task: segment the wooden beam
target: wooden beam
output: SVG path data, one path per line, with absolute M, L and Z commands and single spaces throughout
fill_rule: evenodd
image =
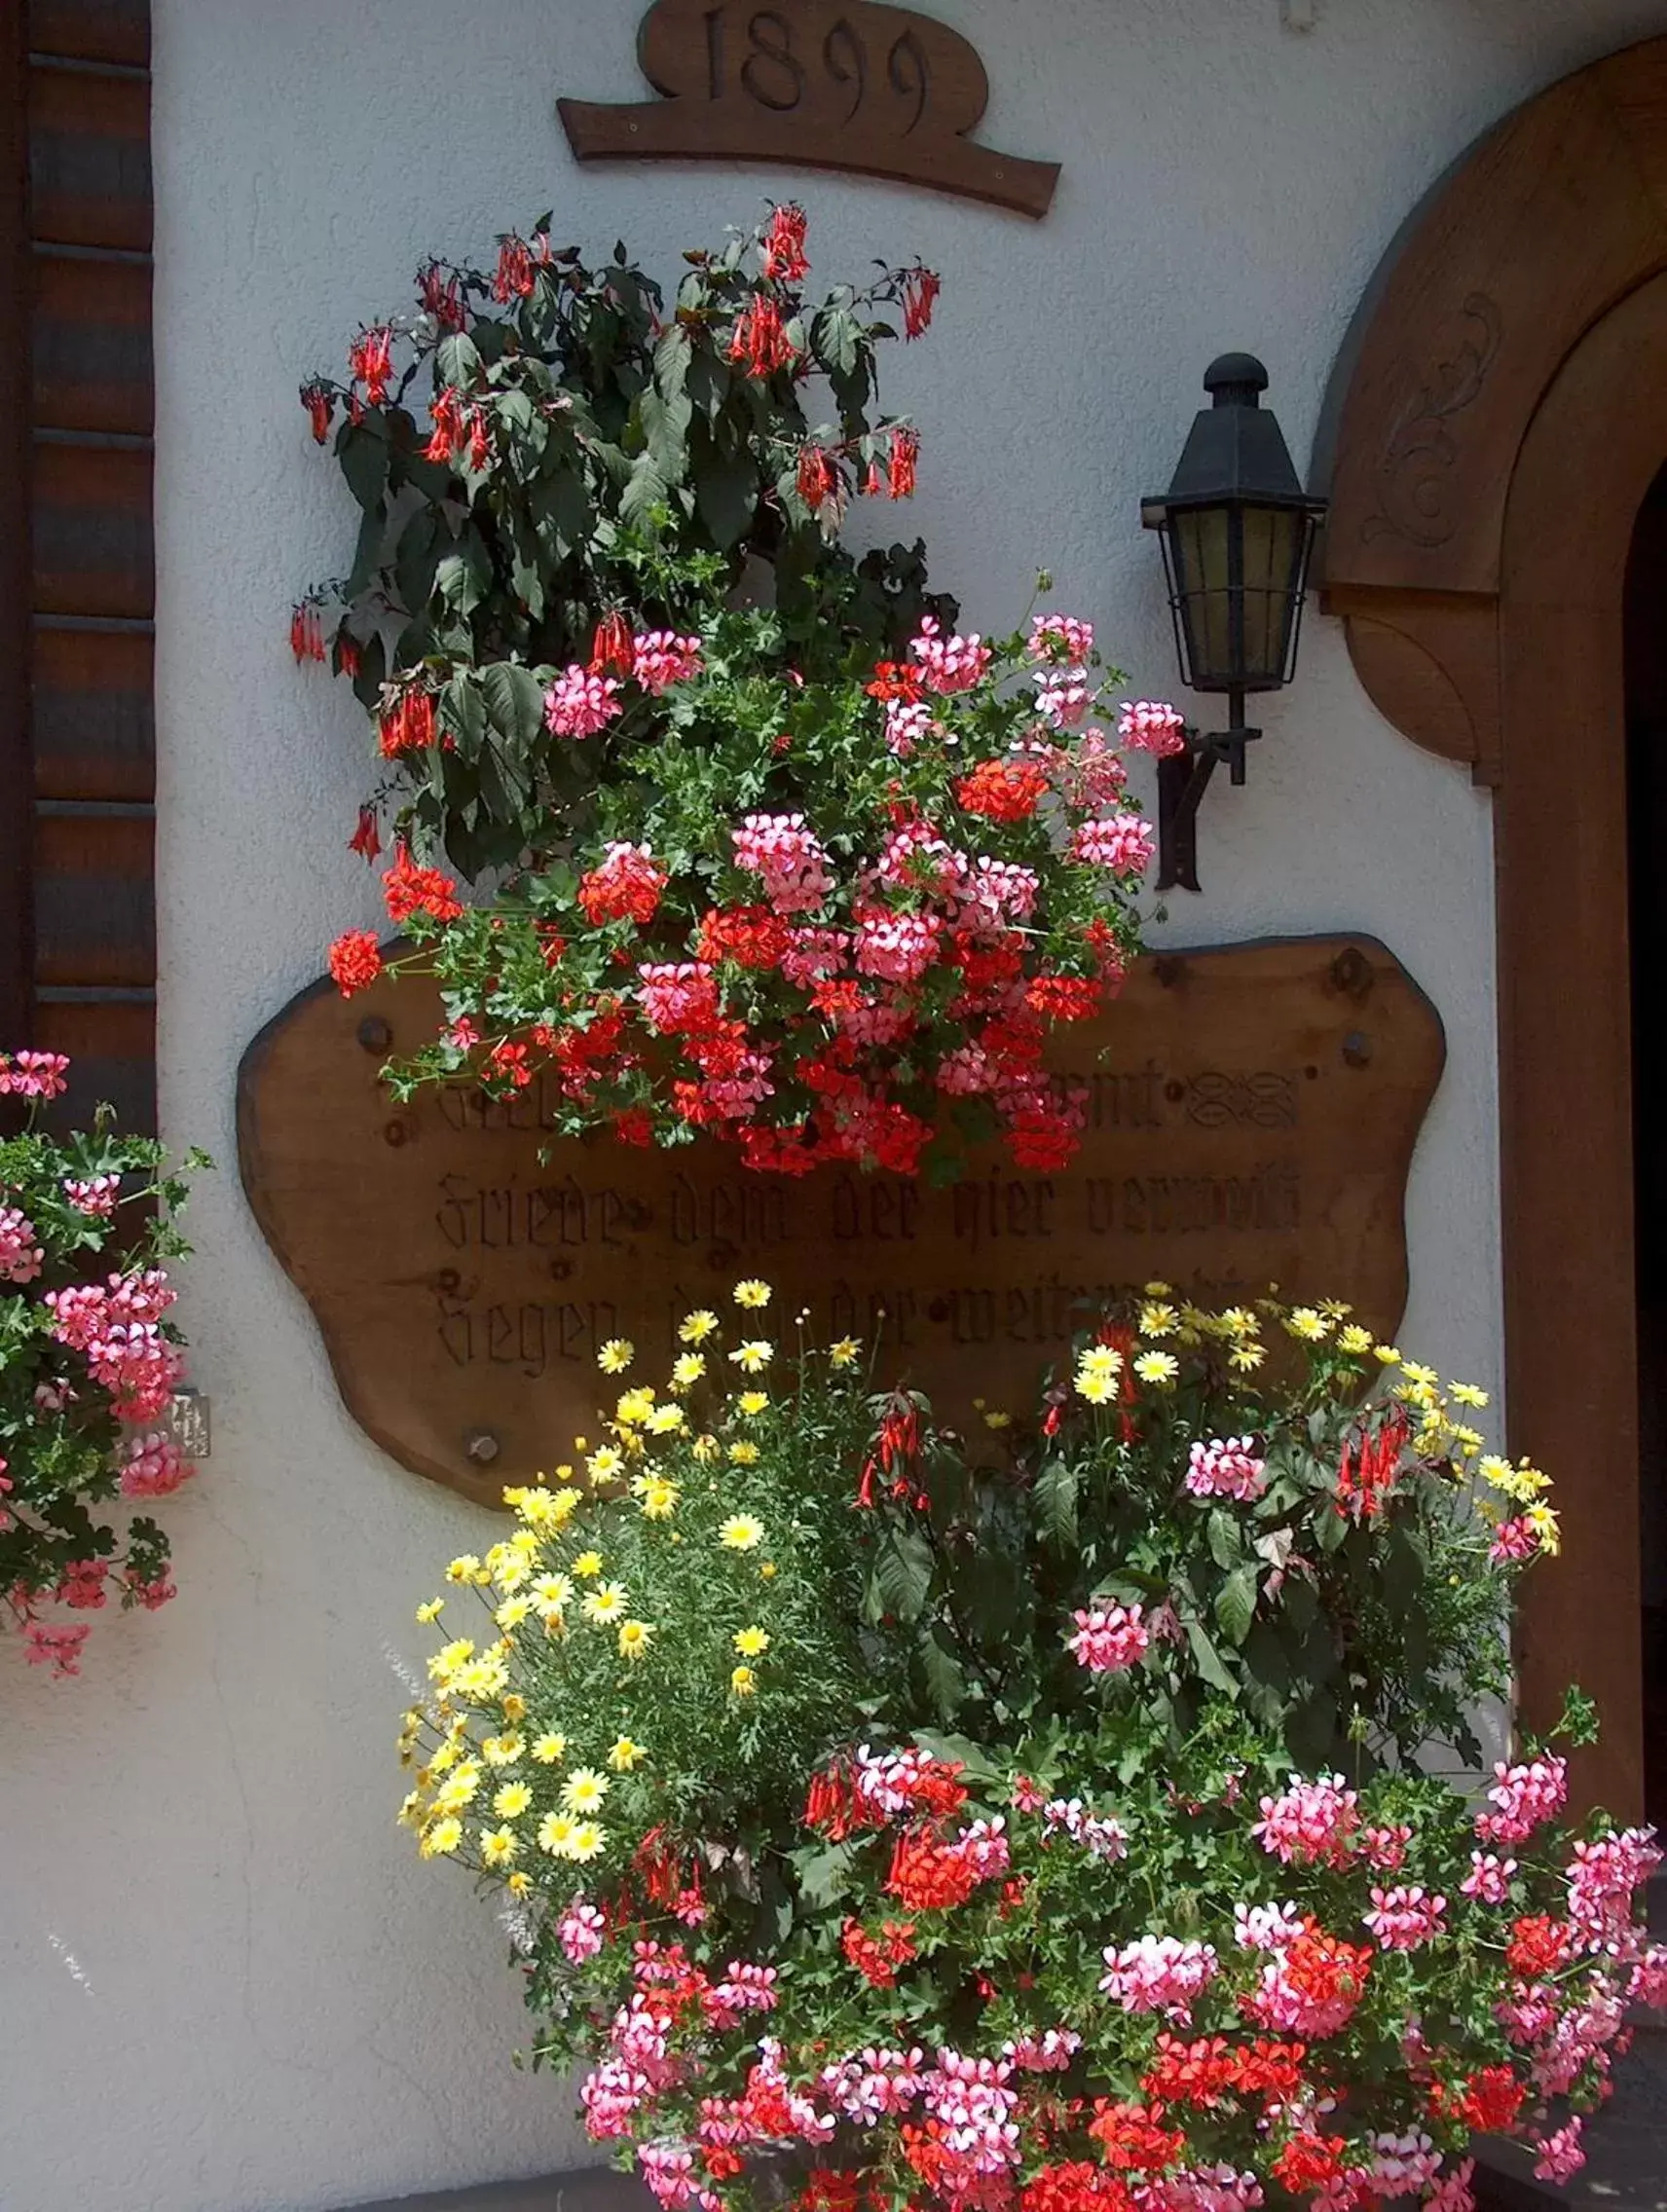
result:
M 33 776 L 30 727 L 31 486 L 29 320 L 21 306 L 31 295 L 26 99 L 28 77 L 24 10 L 0 8 L 0 284 L 12 308 L 0 332 L 0 504 L 7 526 L 0 534 L 0 1049 L 28 1041 L 32 1007 L 31 806 Z

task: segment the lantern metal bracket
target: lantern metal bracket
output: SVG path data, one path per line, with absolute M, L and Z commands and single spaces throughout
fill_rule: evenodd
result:
M 1245 747 L 1261 735 L 1260 730 L 1244 725 L 1242 719 L 1243 694 L 1233 695 L 1230 729 L 1203 734 L 1190 724 L 1184 729 L 1185 749 L 1161 757 L 1158 762 L 1159 866 L 1156 888 L 1160 893 L 1178 887 L 1197 893 L 1202 890 L 1197 871 L 1197 813 L 1218 763 L 1226 763 L 1232 785 L 1241 788 L 1246 781 Z

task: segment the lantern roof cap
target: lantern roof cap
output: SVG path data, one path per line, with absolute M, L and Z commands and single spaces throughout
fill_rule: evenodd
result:
M 1171 509 L 1249 504 L 1296 507 L 1318 514 L 1326 503 L 1304 493 L 1276 415 L 1259 404 L 1270 380 L 1263 362 L 1245 351 L 1229 351 L 1212 360 L 1203 380 L 1212 404 L 1197 414 L 1167 493 L 1142 501 L 1142 519 L 1147 528 L 1163 528 Z

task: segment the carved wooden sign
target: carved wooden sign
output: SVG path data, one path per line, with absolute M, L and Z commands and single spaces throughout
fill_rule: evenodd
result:
M 579 161 L 666 159 L 753 161 L 849 171 L 914 183 L 1041 217 L 1051 206 L 1060 165 L 1017 159 L 968 141 L 987 105 L 990 87 L 979 54 L 962 34 L 916 12 L 861 0 L 784 0 L 770 8 L 744 0 L 654 0 L 638 32 L 639 64 L 660 98 L 636 105 L 593 104 L 563 97 L 557 105 L 574 153 Z
M 1092 1098 L 1086 1144 L 1066 1172 L 1021 1173 L 991 1150 L 946 1190 L 828 1167 L 798 1181 L 749 1173 L 710 1139 L 674 1153 L 547 1138 L 538 1086 L 502 1104 L 463 1084 L 396 1107 L 377 1079 L 383 1056 L 432 1036 L 438 1004 L 423 983 L 385 979 L 349 1004 L 322 981 L 295 998 L 248 1048 L 239 1078 L 240 1157 L 247 1195 L 271 1245 L 316 1313 L 345 1401 L 361 1425 L 405 1466 L 485 1502 L 564 1456 L 613 1394 L 595 1365 L 598 1346 L 615 1335 L 634 1340 L 646 1379 L 664 1379 L 677 1319 L 751 1272 L 773 1283 L 778 1327 L 805 1308 L 820 1338 L 883 1331 L 885 1379 L 907 1374 L 947 1418 L 967 1419 L 973 1397 L 1028 1412 L 1045 1370 L 1065 1358 L 1088 1305 L 1158 1277 L 1198 1299 L 1223 1302 L 1266 1291 L 1347 1298 L 1382 1332 L 1397 1325 L 1407 1288 L 1403 1203 L 1410 1156 L 1445 1059 L 1439 1017 L 1389 953 L 1367 939 L 1307 939 L 1144 959 L 1105 1017 L 1058 1039 L 1055 1064 L 1081 1072 Z

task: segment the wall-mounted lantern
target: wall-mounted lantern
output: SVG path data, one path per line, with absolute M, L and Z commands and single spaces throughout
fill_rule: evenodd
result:
M 1284 686 L 1293 675 L 1315 529 L 1328 502 L 1304 493 L 1276 417 L 1259 405 L 1270 379 L 1261 362 L 1246 353 L 1228 353 L 1212 362 L 1203 381 L 1213 404 L 1197 415 L 1168 492 L 1142 502 L 1142 525 L 1160 531 L 1183 682 L 1194 690 L 1228 694 L 1229 728 L 1203 736 L 1189 728 L 1186 749 L 1159 760 L 1160 891 L 1179 886 L 1198 892 L 1196 810 L 1218 761 L 1226 761 L 1234 786 L 1245 782 L 1245 746 L 1261 733 L 1244 722 L 1245 696 Z

